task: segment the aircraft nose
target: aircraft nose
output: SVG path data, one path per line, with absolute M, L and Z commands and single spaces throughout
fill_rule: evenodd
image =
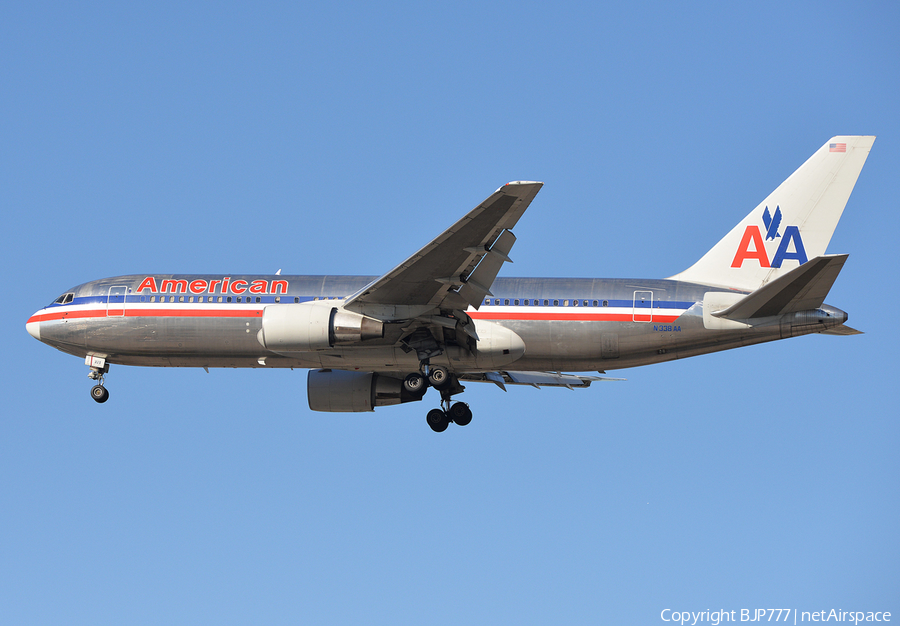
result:
M 36 318 L 36 316 L 32 316 L 26 324 L 26 329 L 29 334 L 36 339 L 40 341 L 41 339 L 40 326 L 40 322 Z

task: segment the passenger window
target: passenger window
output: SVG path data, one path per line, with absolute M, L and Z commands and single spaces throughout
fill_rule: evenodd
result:
M 563 304 L 563 306 L 569 306 L 569 300 L 565 300 Z
M 554 299 L 553 302 L 553 306 L 559 306 L 559 301 L 558 299 Z
M 593 300 L 591 305 L 592 307 L 596 307 L 598 306 L 598 302 L 597 300 Z
M 275 303 L 280 303 L 281 299 L 280 297 L 275 297 Z
M 604 307 L 608 307 L 609 305 L 609 301 L 607 300 L 603 300 L 602 306 Z
M 514 305 L 518 306 L 520 303 L 519 299 L 515 299 L 514 301 Z
M 169 301 L 170 303 L 174 303 L 175 301 L 175 296 L 169 296 Z
M 574 300 L 573 302 L 573 306 L 579 306 L 579 302 L 578 300 Z
M 294 303 L 299 303 L 300 301 L 299 297 L 295 297 L 294 299 Z M 248 301 L 249 303 L 249 299 L 248 297 Z
M 156 297 L 154 296 L 150 296 L 149 302 L 154 303 L 156 301 Z
M 256 299 L 256 303 L 260 303 L 261 301 L 261 297 L 257 296 Z
M 510 302 L 509 299 L 505 299 L 504 302 L 505 305 L 509 305 Z
M 185 300 L 184 296 L 180 296 L 178 301 L 181 303 L 183 303 Z
M 219 295 L 218 300 L 219 303 L 223 302 L 223 298 L 224 297 L 220 296 Z
M 231 303 L 232 301 L 232 296 L 231 298 L 230 296 L 226 298 L 226 302 Z

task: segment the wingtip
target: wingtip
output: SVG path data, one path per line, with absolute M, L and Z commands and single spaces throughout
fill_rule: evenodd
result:
M 514 186 L 519 186 L 534 185 L 543 186 L 544 183 L 539 181 L 510 181 L 500 188 L 501 190 L 505 187 Z

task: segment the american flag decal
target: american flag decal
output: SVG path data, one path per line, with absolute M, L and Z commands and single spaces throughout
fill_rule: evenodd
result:
M 844 153 L 846 152 L 846 143 L 829 143 L 829 152 L 833 152 Z

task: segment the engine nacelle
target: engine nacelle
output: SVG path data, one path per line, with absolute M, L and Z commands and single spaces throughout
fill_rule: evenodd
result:
M 359 314 L 334 307 L 328 301 L 298 304 L 278 304 L 265 307 L 262 320 L 262 327 L 258 334 L 259 343 L 267 349 L 276 352 L 305 352 L 328 349 L 338 345 L 346 345 L 383 337 L 383 322 Z
M 377 406 L 386 406 L 421 400 L 421 396 L 416 396 L 403 389 L 402 380 L 369 372 L 363 372 L 323 369 L 309 371 L 307 391 L 310 410 L 325 412 L 356 412 L 371 411 Z

